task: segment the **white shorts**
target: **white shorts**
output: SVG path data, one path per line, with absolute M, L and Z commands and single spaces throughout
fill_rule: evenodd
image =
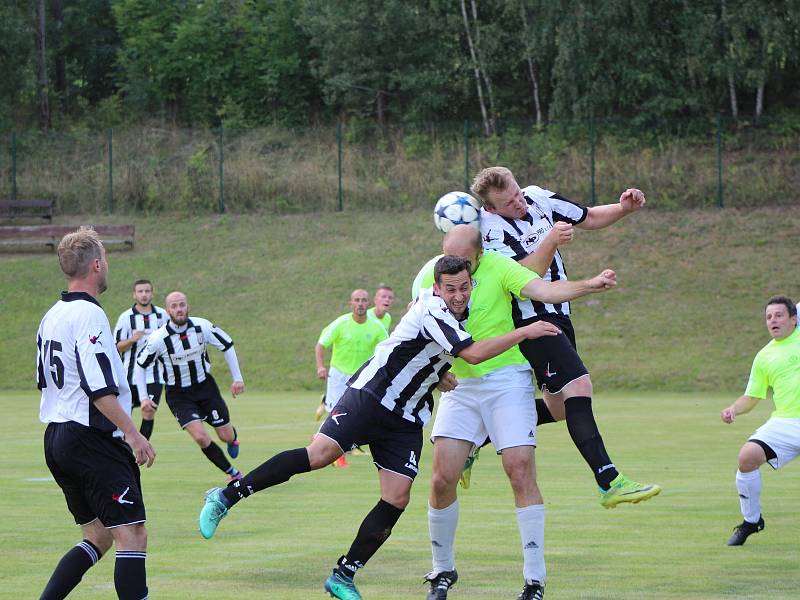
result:
M 800 418 L 776 418 L 772 417 L 751 435 L 750 440 L 758 440 L 768 445 L 776 453 L 776 459 L 769 460 L 768 464 L 774 469 L 778 469 L 800 455 Z
M 479 378 L 460 379 L 457 386 L 453 391 L 442 394 L 430 438 L 443 437 L 468 441 L 480 447 L 489 436 L 498 453 L 507 448 L 519 446 L 536 446 L 536 428 L 537 418 L 530 366 L 514 365 L 498 369 Z
M 344 373 L 333 367 L 329 367 L 328 372 L 325 401 L 325 407 L 327 412 L 331 412 L 343 395 L 345 391 L 347 383 L 352 376 Z

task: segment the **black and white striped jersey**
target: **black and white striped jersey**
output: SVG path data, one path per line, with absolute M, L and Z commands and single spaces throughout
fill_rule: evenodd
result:
M 528 213 L 524 219 L 511 219 L 481 209 L 481 232 L 484 250 L 497 251 L 518 261 L 535 252 L 543 239 L 553 227 L 554 222 L 563 221 L 574 225 L 584 221 L 588 213 L 588 208 L 567 199 L 554 192 L 533 185 L 522 189 L 523 196 L 528 206 Z M 514 297 L 512 301 L 512 311 L 515 322 L 550 313 L 565 315 L 571 314 L 569 302 L 552 304 Z M 568 278 L 561 254 L 557 250 L 552 262 L 542 278 L 547 281 L 566 280 Z
M 131 393 L 115 343 L 107 316 L 95 298 L 85 292 L 64 292 L 61 299 L 43 317 L 37 333 L 37 386 L 41 390 L 40 419 L 43 423 L 72 421 L 104 431 L 113 432 L 118 428 L 95 407 L 94 400 L 112 394 L 116 395 L 120 405 L 128 415 L 131 410 Z
M 449 369 L 455 356 L 465 348 L 473 343 L 471 336 L 455 318 L 440 297 L 433 295 L 432 289 L 421 290 L 418 298 L 388 338 L 376 346 L 373 357 L 362 366 L 349 380 L 348 386 L 368 393 L 373 396 L 387 409 L 409 421 L 424 425 L 430 418 L 433 407 L 432 391 L 442 374 Z
M 191 316 L 184 327 L 177 327 L 170 321 L 151 334 L 137 356 L 137 363 L 144 368 L 148 368 L 155 362 L 159 362 L 163 367 L 167 387 L 188 388 L 204 381 L 211 368 L 207 350 L 209 344 L 224 352 L 233 346 L 233 341 L 225 332 L 205 319 Z
M 121 356 L 128 382 L 134 386 L 134 370 L 135 358 L 138 352 L 144 344 L 145 339 L 153 332 L 162 326 L 169 320 L 169 316 L 164 309 L 151 304 L 152 311 L 150 314 L 142 313 L 137 310 L 136 305 L 132 307 L 121 314 L 117 321 L 114 333 L 116 342 L 127 340 L 137 331 L 145 331 L 144 336 L 138 341 L 133 343 Z M 155 363 L 146 369 L 146 382 L 160 384 L 165 381 L 159 363 Z

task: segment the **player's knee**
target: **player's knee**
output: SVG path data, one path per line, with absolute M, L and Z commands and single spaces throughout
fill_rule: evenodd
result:
M 738 467 L 741 472 L 750 472 L 759 468 L 766 460 L 766 458 L 763 450 L 760 446 L 751 443 L 747 443 L 740 450 L 738 458 Z
M 190 433 L 191 436 L 201 449 L 207 448 L 212 442 L 211 438 L 207 433 L 203 431 L 202 433 Z
M 106 554 L 113 544 L 114 540 L 109 530 L 102 527 L 89 531 L 84 530 L 84 537 L 95 546 L 99 552 L 100 556 L 101 557 Z
M 146 420 L 153 420 L 155 416 L 156 411 L 151 407 L 148 406 L 147 408 L 142 408 L 141 410 L 143 419 Z
M 147 530 L 142 522 L 137 524 L 129 525 L 118 527 L 113 529 L 113 536 L 118 550 L 122 550 L 139 551 L 144 552 L 147 548 Z
M 393 492 L 390 494 L 382 493 L 382 499 L 396 508 L 400 510 L 405 510 L 410 501 L 410 489 L 403 491 Z
M 434 470 L 434 471 L 431 477 L 431 493 L 438 497 L 445 496 L 451 494 L 456 488 L 460 475 L 443 471 Z

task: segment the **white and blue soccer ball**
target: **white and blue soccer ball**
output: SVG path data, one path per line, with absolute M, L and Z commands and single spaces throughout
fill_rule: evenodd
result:
M 445 234 L 456 225 L 463 224 L 470 225 L 480 230 L 480 202 L 466 192 L 453 191 L 442 196 L 437 202 L 434 209 L 434 222 L 436 227 Z

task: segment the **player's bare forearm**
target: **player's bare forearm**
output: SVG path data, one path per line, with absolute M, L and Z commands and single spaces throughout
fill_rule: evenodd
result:
M 604 228 L 615 223 L 628 214 L 635 212 L 642 208 L 646 202 L 645 197 L 642 191 L 635 188 L 629 188 L 623 192 L 618 203 L 589 207 L 586 219 L 577 226 L 586 230 L 592 230 Z
M 504 335 L 486 339 L 475 342 L 460 352 L 458 356 L 470 364 L 474 364 L 485 361 L 498 355 L 526 339 L 531 339 L 544 336 L 553 336 L 560 333 L 560 329 L 551 323 L 540 321 L 512 331 Z
M 589 294 L 604 291 L 610 289 L 616 285 L 616 275 L 613 270 L 607 269 L 594 278 L 588 280 L 574 281 L 563 280 L 552 282 L 547 282 L 541 279 L 535 279 L 530 282 L 521 290 L 522 296 L 550 304 L 570 301 Z
M 758 403 L 759 399 L 745 395 L 743 395 L 727 408 L 723 409 L 721 416 L 724 423 L 732 423 L 738 415 L 749 413 L 755 406 Z

